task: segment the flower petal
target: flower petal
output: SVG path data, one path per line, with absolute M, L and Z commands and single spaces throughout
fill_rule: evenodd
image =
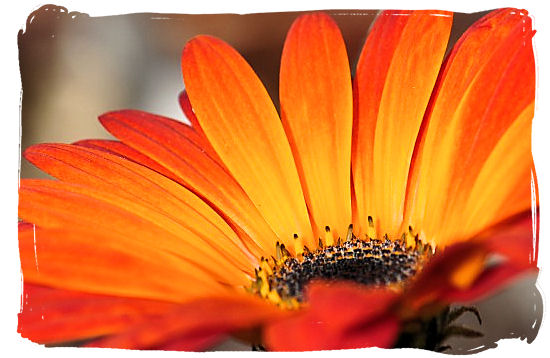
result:
M 243 254 L 236 250 L 229 250 L 223 247 L 212 246 L 212 242 L 206 241 L 201 232 L 197 232 L 187 225 L 193 225 L 192 221 L 186 224 L 152 208 L 148 205 L 112 192 L 95 189 L 85 186 L 45 180 L 37 180 L 21 179 L 20 186 L 19 217 L 42 228 L 67 230 L 74 227 L 85 236 L 96 233 L 102 237 L 109 238 L 109 242 L 132 239 L 144 247 L 154 247 L 181 260 L 191 263 L 198 269 L 209 273 L 211 278 L 230 285 L 244 285 L 249 282 L 244 270 L 253 268 L 239 265 L 239 256 Z M 196 214 L 193 219 L 199 220 Z
M 530 273 L 537 273 L 539 269 L 533 268 L 526 271 L 524 267 L 517 266 L 513 263 L 504 263 L 497 266 L 488 268 L 481 274 L 476 279 L 468 288 L 464 289 L 456 288 L 452 288 L 444 292 L 440 299 L 441 301 L 450 303 L 469 302 L 482 299 L 493 293 L 511 282 L 512 280 L 517 279 L 523 274 Z
M 187 91 L 183 90 L 178 97 L 179 104 L 186 117 L 190 122 L 192 128 L 205 138 L 206 138 L 198 121 L 195 114 L 188 96 Z
M 142 153 L 134 149 L 119 141 L 112 140 L 92 139 L 78 141 L 72 144 L 84 147 L 98 150 L 102 150 L 108 153 L 113 154 L 132 161 L 147 167 L 177 182 L 179 178 L 167 169 Z
M 23 337 L 39 343 L 46 344 L 65 343 L 84 340 L 114 334 L 126 330 L 151 316 L 166 314 L 176 308 L 177 304 L 152 300 L 102 295 L 53 288 L 31 284 L 24 282 L 21 311 L 18 315 L 18 331 Z
M 481 19 L 469 28 L 454 47 L 440 76 L 431 107 L 428 111 L 423 135 L 418 144 L 418 153 L 413 164 L 407 202 L 407 223 L 424 230 L 421 235 L 435 243 L 445 245 L 452 238 L 461 238 L 480 230 L 482 226 L 496 222 L 499 218 L 496 214 L 513 189 L 513 185 L 501 187 L 500 193 L 492 189 L 492 201 L 500 194 L 500 199 L 495 201 L 496 209 L 487 210 L 491 203 L 483 204 L 490 216 L 471 221 L 472 225 L 465 225 L 467 212 L 465 206 L 477 179 L 489 157 L 512 124 L 519 118 L 526 118 L 532 113 L 529 107 L 534 100 L 535 78 L 533 51 L 531 43 L 531 21 L 524 10 L 502 9 L 493 12 Z M 524 187 L 531 185 L 530 172 L 523 164 L 517 174 L 512 172 L 511 184 L 525 179 Z M 523 126 L 524 130 L 518 146 L 514 144 L 506 153 L 521 151 L 529 137 L 527 127 Z M 513 209 L 524 210 L 530 206 L 530 196 L 528 192 L 520 201 L 524 207 Z M 506 167 L 508 158 L 499 154 L 497 161 L 504 161 L 498 165 Z M 525 164 L 530 166 L 530 158 L 524 158 Z M 516 154 L 510 157 L 515 164 Z M 492 175 L 485 174 L 486 180 Z M 472 200 L 481 200 L 473 196 Z
M 487 158 L 473 184 L 468 198 L 463 207 L 462 223 L 469 228 L 488 227 L 497 222 L 528 209 L 533 205 L 538 205 L 536 193 L 532 193 L 536 187 L 533 162 L 531 151 L 531 127 L 534 114 L 534 102 L 532 102 L 508 128 Z
M 455 289 L 455 283 L 453 279 L 457 271 L 462 270 L 465 274 L 469 273 L 463 270 L 464 266 L 469 264 L 473 258 L 481 257 L 485 258 L 487 255 L 487 251 L 482 242 L 461 242 L 451 245 L 438 254 L 431 258 L 419 274 L 417 274 L 403 295 L 403 307 L 405 307 L 403 314 L 407 315 L 416 312 L 425 306 L 429 306 L 435 304 L 443 305 L 447 302 L 439 302 L 440 297 L 447 291 Z M 473 276 L 465 278 L 461 276 L 461 281 L 466 281 L 469 283 L 474 282 L 479 271 L 472 272 Z M 460 290 L 468 287 L 459 287 Z
M 307 292 L 307 307 L 285 320 L 278 321 L 267 327 L 264 335 L 268 349 L 287 351 L 323 350 L 328 349 L 345 349 L 369 347 L 390 347 L 395 343 L 399 330 L 399 324 L 397 318 L 390 313 L 389 309 L 398 297 L 397 293 L 389 290 L 367 288 L 354 284 L 344 282 L 334 283 L 311 283 Z
M 230 334 L 237 331 L 262 325 L 266 321 L 279 319 L 289 314 L 260 298 L 251 295 L 241 294 L 228 296 L 216 296 L 198 300 L 182 305 L 168 315 L 153 318 L 133 328 L 122 334 L 92 342 L 87 346 L 98 347 L 135 349 L 159 349 L 167 345 L 176 346 L 178 350 L 193 351 L 200 350 Z
M 538 220 L 539 222 L 538 211 L 534 213 L 530 210 L 509 218 L 495 225 L 490 227 L 475 235 L 475 239 L 483 242 L 490 252 L 497 253 L 505 257 L 519 267 L 531 267 L 537 265 L 539 231 Z
M 208 294 L 227 291 L 227 288 L 215 281 L 211 273 L 188 261 L 150 245 L 129 235 L 117 234 L 115 239 L 105 234 L 76 229 L 68 230 L 58 230 L 29 227 L 19 229 L 19 242 L 22 272 L 25 282 L 91 293 L 130 297 L 153 299 L 170 302 L 182 302 Z
M 398 235 L 403 218 L 404 203 L 410 163 L 417 135 L 441 65 L 449 37 L 452 21 L 452 13 L 428 11 L 384 11 L 377 18 L 363 48 L 358 65 L 354 84 L 355 112 L 352 163 L 357 208 L 354 217 L 362 232 L 366 231 L 369 215 L 374 218 L 379 235 L 387 234 L 391 237 Z
M 411 285 L 404 293 L 405 307 L 412 307 L 413 312 L 426 305 L 452 303 L 455 298 L 462 301 L 478 299 L 490 293 L 519 274 L 532 272 L 536 272 L 536 254 L 535 250 L 538 236 L 538 230 L 532 219 L 529 211 L 500 223 L 477 234 L 470 241 L 454 243 L 445 248 L 443 252 L 435 255 L 415 278 Z M 488 264 L 487 259 L 496 254 L 500 255 L 500 260 L 493 264 Z
M 189 127 L 184 124 L 169 119 L 143 112 L 135 111 L 119 111 L 101 115 L 100 120 L 107 130 L 126 144 L 151 158 L 166 168 L 177 176 L 180 183 L 196 194 L 218 211 L 232 226 L 244 238 L 253 240 L 261 249 L 263 255 L 268 256 L 274 253 L 276 239 L 275 235 L 241 187 L 225 169 L 212 149 L 208 143 L 204 144 L 206 140 Z
M 282 121 L 293 152 L 309 211 L 314 225 L 316 238 L 329 225 L 335 238 L 344 237 L 351 222 L 350 164 L 351 158 L 351 135 L 353 115 L 351 77 L 345 44 L 337 24 L 327 15 L 322 13 L 302 15 L 294 22 L 287 36 L 282 54 L 280 76 L 280 96 Z
M 196 236 L 202 237 L 201 241 L 211 246 L 216 250 L 224 249 L 223 255 L 228 255 L 235 258 L 241 255 L 241 268 L 250 270 L 250 260 L 242 253 L 247 253 L 246 243 L 243 243 L 220 216 L 199 198 L 185 188 L 155 172 L 127 160 L 104 152 L 73 145 L 55 144 L 43 144 L 29 147 L 24 154 L 28 160 L 51 175 L 64 181 L 86 185 L 109 192 L 115 191 L 117 195 L 147 206 L 153 211 L 190 230 Z M 185 216 L 185 220 L 180 219 Z
M 288 141 L 274 106 L 265 88 L 245 60 L 230 46 L 220 40 L 206 36 L 199 36 L 188 42 L 183 52 L 182 61 L 182 68 L 185 85 L 194 110 L 201 127 L 210 142 L 232 175 L 243 188 L 280 240 L 289 240 L 296 234 L 305 239 L 311 246 L 314 242 L 305 202 L 296 168 Z

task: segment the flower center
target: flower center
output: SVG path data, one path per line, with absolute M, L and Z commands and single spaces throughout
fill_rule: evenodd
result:
M 351 224 L 346 239 L 340 239 L 334 244 L 331 239 L 328 244 L 319 239 L 319 246 L 314 252 L 305 247 L 295 250 L 298 254 L 294 256 L 279 242 L 276 247 L 277 258 L 266 259 L 262 258 L 260 266 L 256 271 L 256 276 L 251 285 L 250 291 L 284 307 L 291 308 L 298 307 L 304 300 L 304 292 L 307 284 L 314 280 L 322 280 L 329 281 L 344 280 L 370 286 L 400 286 L 419 271 L 426 257 L 432 253 L 431 246 L 422 244 L 412 233 L 412 229 L 401 236 L 400 240 L 391 240 L 385 235 L 383 239 L 372 238 L 367 235 L 362 239 L 353 235 Z M 331 231 L 327 226 L 327 232 Z

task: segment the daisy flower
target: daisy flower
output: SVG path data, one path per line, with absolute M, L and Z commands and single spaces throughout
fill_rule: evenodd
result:
M 307 350 L 406 346 L 442 350 L 444 339 L 453 334 L 475 335 L 474 331 L 451 324 L 458 315 L 471 309 L 448 310 L 450 304 L 478 300 L 523 273 L 536 272 L 538 199 L 530 146 L 530 130 L 534 109 L 535 77 L 531 22 L 525 10 L 502 9 L 491 12 L 470 27 L 445 57 L 454 14 L 441 11 L 382 11 L 371 28 L 352 77 L 345 45 L 337 24 L 325 13 L 302 14 L 289 29 L 282 54 L 280 73 L 280 112 L 276 108 L 261 81 L 240 54 L 220 39 L 204 35 L 193 38 L 183 49 L 182 68 L 185 90 L 179 101 L 192 125 L 137 110 L 113 111 L 100 116 L 101 123 L 117 140 L 85 140 L 70 144 L 39 144 L 25 150 L 25 158 L 58 180 L 21 179 L 19 191 L 19 237 L 24 289 L 18 329 L 22 336 L 41 343 L 143 349 L 202 350 L 231 335 L 268 350 Z

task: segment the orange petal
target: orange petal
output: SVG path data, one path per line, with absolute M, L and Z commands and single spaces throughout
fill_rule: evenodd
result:
M 111 236 L 86 230 L 57 230 L 35 228 L 19 231 L 19 242 L 22 272 L 25 282 L 92 293 L 152 299 L 164 301 L 183 302 L 193 298 L 228 290 L 214 280 L 212 274 L 185 260 L 134 238 L 118 234 L 115 239 Z
M 434 256 L 430 260 L 422 270 L 414 279 L 403 295 L 403 307 L 406 307 L 405 314 L 414 314 L 423 307 L 435 304 L 443 304 L 437 300 L 447 291 L 452 290 L 456 287 L 453 283 L 453 275 L 474 257 L 482 256 L 485 258 L 488 253 L 485 246 L 480 242 L 459 242 L 448 247 Z M 476 279 L 474 278 L 470 282 Z M 462 287 L 461 289 L 468 287 Z
M 341 34 L 335 22 L 326 14 L 319 13 L 302 16 L 295 21 L 287 36 L 282 54 L 280 76 L 280 96 L 282 121 L 291 145 L 308 207 L 315 226 L 315 237 L 319 236 L 326 226 L 330 227 L 335 237 L 344 237 L 351 222 L 350 166 L 351 154 L 351 135 L 353 115 L 351 78 L 346 48 Z
M 167 315 L 156 317 L 121 334 L 92 342 L 87 346 L 100 347 L 134 349 L 173 349 L 189 351 L 200 350 L 230 334 L 244 329 L 257 327 L 268 321 L 285 317 L 288 313 L 262 299 L 251 295 L 242 294 L 240 295 L 222 296 L 206 298 L 187 303 Z
M 534 111 L 534 101 L 520 115 L 502 136 L 484 163 L 470 190 L 470 194 L 463 207 L 461 228 L 467 228 L 472 231 L 480 228 L 487 227 L 497 222 L 530 208 L 532 204 L 537 205 L 536 197 L 531 197 L 536 184 L 534 175 L 531 148 L 531 128 Z
M 471 300 L 483 297 L 521 273 L 536 272 L 536 249 L 538 233 L 537 225 L 533 221 L 530 211 L 513 217 L 475 235 L 470 241 L 451 244 L 441 252 L 433 257 L 415 278 L 411 285 L 404 293 L 404 298 L 414 311 L 425 305 L 452 303 L 452 297 L 462 300 Z M 497 264 L 489 265 L 481 260 L 497 253 L 501 259 Z
M 89 139 L 78 141 L 72 144 L 93 149 L 102 150 L 108 153 L 117 155 L 147 167 L 175 181 L 180 180 L 177 176 L 158 163 L 142 153 L 132 148 L 121 142 L 113 140 Z
M 502 255 L 519 267 L 531 267 L 537 265 L 538 253 L 539 227 L 539 215 L 538 210 L 532 212 L 530 210 L 509 218 L 475 235 L 475 239 L 482 241 L 488 247 L 490 252 L 494 252 Z
M 51 344 L 83 340 L 113 334 L 124 331 L 150 317 L 170 313 L 178 304 L 151 300 L 101 295 L 80 292 L 35 285 L 25 282 L 22 295 L 22 304 L 21 311 L 18 315 L 18 332 L 24 337 L 41 344 Z
M 265 88 L 247 63 L 235 50 L 220 40 L 206 36 L 199 36 L 188 42 L 183 52 L 182 68 L 185 85 L 194 110 L 201 127 L 212 145 L 232 175 L 243 188 L 280 240 L 289 241 L 296 234 L 305 239 L 308 244 L 312 245 L 314 241 L 302 190 L 289 144 L 274 106 Z
M 534 99 L 535 79 L 533 52 L 531 42 L 531 21 L 524 10 L 502 9 L 491 13 L 471 26 L 454 47 L 441 74 L 426 121 L 426 125 L 411 172 L 411 179 L 407 204 L 407 223 L 422 229 L 421 235 L 435 243 L 442 244 L 457 236 L 465 236 L 480 229 L 476 224 L 465 226 L 465 207 L 480 172 L 499 141 L 517 119 L 528 117 L 530 112 L 528 108 Z M 514 187 L 506 185 L 499 192 L 492 190 L 492 198 L 498 206 Z M 524 178 L 525 186 L 530 186 L 530 174 L 523 163 L 518 175 L 514 174 L 512 182 L 517 183 L 516 178 Z M 511 148 L 507 148 L 507 154 L 521 149 L 529 138 L 527 132 L 522 139 Z M 498 217 L 483 217 L 479 219 L 483 226 L 494 222 Z M 529 203 L 531 195 L 527 194 L 521 203 Z M 509 157 L 499 156 L 498 160 L 507 161 Z M 494 179 L 487 172 L 485 181 Z M 526 164 L 530 165 L 530 160 L 524 156 Z M 487 213 L 492 215 L 497 209 L 492 209 Z M 486 210 L 491 203 L 483 203 Z M 504 167 L 509 164 L 498 163 Z M 482 199 L 471 197 L 474 201 Z
M 186 117 L 190 122 L 192 128 L 205 138 L 206 138 L 199 123 L 195 114 L 188 96 L 187 91 L 183 90 L 178 97 L 179 104 Z
M 64 181 L 82 184 L 109 192 L 115 192 L 119 196 L 144 205 L 156 212 L 191 231 L 196 240 L 197 236 L 202 237 L 201 241 L 217 250 L 223 249 L 223 255 L 228 255 L 235 258 L 241 256 L 240 262 L 242 268 L 250 270 L 255 261 L 247 259 L 243 252 L 247 253 L 246 246 L 218 214 L 191 192 L 172 181 L 155 172 L 129 161 L 107 153 L 72 145 L 54 144 L 44 144 L 29 147 L 24 154 L 28 160 L 51 175 Z
M 480 300 L 490 295 L 504 286 L 509 284 L 512 280 L 517 279 L 521 276 L 529 273 L 534 274 L 538 272 L 538 269 L 534 268 L 527 270 L 523 267 L 516 266 L 512 263 L 504 263 L 497 266 L 485 269 L 467 289 L 452 288 L 444 292 L 444 293 L 440 298 L 441 301 L 450 303 L 467 302 Z
M 124 142 L 129 141 L 128 145 L 141 152 L 142 147 L 148 148 L 152 145 L 146 146 L 148 142 L 158 142 L 158 146 L 163 144 L 169 148 L 173 148 L 182 143 L 188 143 L 198 148 L 213 160 L 222 166 L 217 155 L 206 139 L 193 128 L 181 122 L 172 119 L 142 111 L 134 110 L 123 110 L 105 113 L 99 117 L 101 124 L 112 134 Z
M 230 224 L 245 239 L 252 240 L 262 249 L 256 254 L 268 256 L 274 253 L 276 239 L 275 235 L 243 190 L 225 169 L 212 149 L 207 151 L 204 146 L 206 140 L 185 124 L 143 112 L 133 111 L 119 111 L 101 115 L 100 120 L 107 130 L 126 144 L 151 158 L 177 176 L 179 182 L 200 197 L 218 211 Z
M 345 349 L 369 347 L 390 347 L 395 343 L 399 329 L 399 321 L 390 313 L 389 309 L 398 296 L 395 292 L 382 289 L 368 289 L 359 285 L 341 282 L 337 283 L 312 283 L 308 289 L 307 307 L 287 319 L 275 322 L 267 327 L 264 336 L 268 348 L 273 350 L 292 351 L 324 350 L 329 349 Z
M 35 180 L 21 179 L 20 186 L 19 217 L 43 228 L 67 230 L 74 228 L 84 232 L 96 233 L 116 241 L 131 238 L 145 247 L 153 247 L 190 263 L 210 274 L 212 278 L 231 285 L 245 285 L 249 282 L 244 270 L 250 270 L 254 267 L 243 267 L 244 263 L 239 264 L 239 260 L 245 261 L 242 253 L 236 250 L 214 245 L 201 236 L 203 233 L 194 231 L 191 222 L 199 219 L 196 214 L 186 223 L 177 220 L 144 203 L 107 191 L 92 189 L 83 185 L 76 185 L 46 180 Z M 211 238 L 228 242 L 222 236 Z
M 452 23 L 452 13 L 428 11 L 410 11 L 404 12 L 384 11 L 377 18 L 363 48 L 358 65 L 354 85 L 355 111 L 352 164 L 357 207 L 353 219 L 365 233 L 369 215 L 376 219 L 376 227 L 380 236 L 387 232 L 391 237 L 397 235 L 403 219 L 404 202 L 410 163 L 417 135 L 443 59 Z
M 449 278 L 451 285 L 460 289 L 466 289 L 471 285 L 484 269 L 486 256 L 485 252 L 480 252 L 470 256 L 470 257 L 462 262 L 456 267 L 452 273 Z

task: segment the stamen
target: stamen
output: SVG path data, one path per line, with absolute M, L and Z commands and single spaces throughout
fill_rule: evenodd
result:
M 268 294 L 270 290 L 270 287 L 266 272 L 260 268 L 260 270 L 258 270 L 258 277 L 261 281 L 260 282 L 260 295 L 265 298 Z
M 291 256 L 290 252 L 285 248 L 285 245 L 278 242 L 276 244 L 276 255 L 277 261 L 285 260 L 287 257 Z
M 334 245 L 334 241 L 333 234 L 332 234 L 329 226 L 326 226 L 325 229 L 325 242 L 327 246 L 331 246 Z
M 277 303 L 282 301 L 281 298 L 276 290 L 272 290 L 268 292 L 267 298 L 271 301 Z
M 276 259 L 278 260 L 282 260 L 283 256 L 282 255 L 281 246 L 279 242 L 277 240 L 276 247 Z
M 368 238 L 373 239 L 376 237 L 376 231 L 374 226 L 374 222 L 372 216 L 368 216 L 368 225 L 366 234 Z
M 300 239 L 297 234 L 294 234 L 294 247 L 296 255 L 296 256 L 300 256 L 303 254 L 304 250 L 303 240 Z
M 353 233 L 353 226 L 351 223 L 348 228 L 347 234 L 345 240 L 346 242 L 351 240 Z
M 419 236 L 414 234 L 412 226 L 409 225 L 408 230 L 406 233 L 406 245 L 409 247 L 415 246 Z
M 272 275 L 273 273 L 272 269 L 268 262 L 268 260 L 263 257 L 262 256 L 260 266 L 262 270 L 264 270 L 268 275 Z

